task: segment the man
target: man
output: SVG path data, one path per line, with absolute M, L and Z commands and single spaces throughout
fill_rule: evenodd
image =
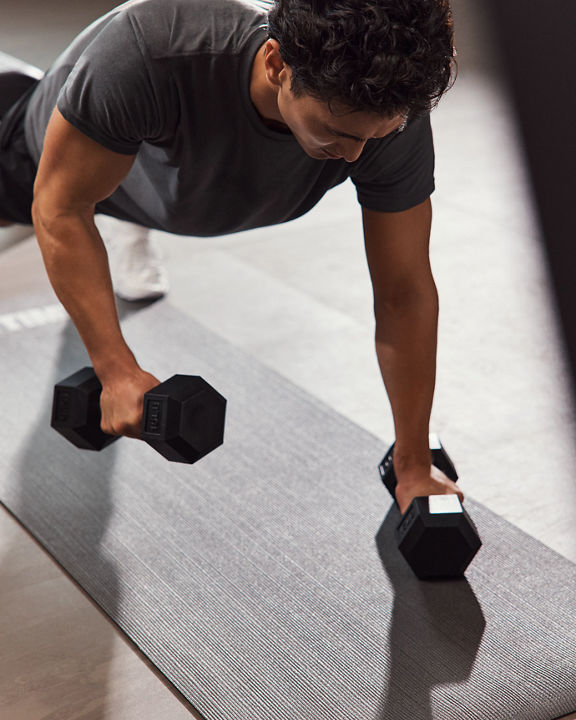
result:
M 277 0 L 266 14 L 264 4 L 237 0 L 131 0 L 94 23 L 77 38 L 8 120 L 12 125 L 10 151 L 19 153 L 18 202 L 0 186 L 0 219 L 24 221 L 30 212 L 51 283 L 80 333 L 102 385 L 102 427 L 106 432 L 136 436 L 140 431 L 143 394 L 160 381 L 141 368 L 121 334 L 106 253 L 94 221 L 95 211 L 146 227 L 189 235 L 212 236 L 288 221 L 310 210 L 328 189 L 352 177 L 362 209 L 365 246 L 374 292 L 377 355 L 393 412 L 396 434 L 395 466 L 398 482 L 396 497 L 403 512 L 414 496 L 461 491 L 429 463 L 428 428 L 434 390 L 438 300 L 428 256 L 433 184 L 433 150 L 428 113 L 450 84 L 453 56 L 451 17 L 447 0 Z

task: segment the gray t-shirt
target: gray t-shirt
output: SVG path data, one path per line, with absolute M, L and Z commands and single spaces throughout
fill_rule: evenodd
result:
M 82 32 L 56 61 L 31 98 L 25 120 L 26 140 L 35 162 L 39 161 L 48 120 L 55 105 L 69 122 L 92 139 L 115 152 L 137 155 L 134 165 L 118 189 L 97 210 L 150 227 L 180 234 L 212 236 L 285 222 L 308 212 L 328 190 L 350 177 L 356 186 L 360 205 L 373 210 L 402 211 L 423 202 L 434 190 L 434 154 L 429 118 L 414 120 L 403 133 L 368 142 L 358 162 L 310 159 L 292 135 L 270 129 L 262 121 L 250 99 L 249 89 L 252 64 L 256 53 L 267 38 L 265 2 L 241 0 L 132 0 L 106 14 Z

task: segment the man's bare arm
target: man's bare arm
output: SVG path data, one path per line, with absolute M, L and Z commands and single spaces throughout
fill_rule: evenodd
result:
M 398 484 L 396 498 L 403 512 L 414 496 L 456 491 L 456 486 L 430 467 L 430 454 L 428 438 L 435 383 L 438 312 L 438 296 L 429 261 L 429 241 L 432 215 L 431 202 L 427 201 L 405 212 L 383 213 L 362 209 L 366 252 L 374 293 L 374 309 L 376 321 L 376 347 L 379 364 L 393 412 L 396 437 L 394 461 Z
M 159 381 L 141 370 L 121 333 L 105 247 L 94 223 L 95 205 L 112 194 L 130 170 L 135 157 L 113 152 L 90 139 L 70 124 L 55 109 L 48 126 L 35 184 L 32 214 L 37 237 L 50 280 L 58 297 L 70 315 L 88 351 L 96 373 L 103 384 L 102 403 L 103 419 L 102 426 L 106 431 L 121 434 L 138 435 L 140 422 L 138 397 Z

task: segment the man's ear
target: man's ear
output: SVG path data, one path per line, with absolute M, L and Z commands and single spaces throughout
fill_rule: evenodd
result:
M 264 49 L 264 64 L 266 76 L 269 83 L 278 90 L 285 80 L 287 68 L 280 53 L 280 46 L 277 40 L 272 39 L 268 39 L 265 44 Z

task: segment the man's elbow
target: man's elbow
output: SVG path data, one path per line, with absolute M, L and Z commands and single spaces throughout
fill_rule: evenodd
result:
M 432 276 L 424 282 L 407 284 L 384 292 L 374 293 L 374 314 L 377 322 L 384 321 L 391 316 L 422 314 L 437 316 L 439 309 L 439 301 L 437 289 Z
M 84 220 L 94 214 L 94 207 L 74 207 L 66 201 L 56 197 L 48 191 L 35 190 L 31 210 L 33 224 L 39 241 L 46 237 L 57 237 L 62 234 L 62 230 L 69 224 Z

